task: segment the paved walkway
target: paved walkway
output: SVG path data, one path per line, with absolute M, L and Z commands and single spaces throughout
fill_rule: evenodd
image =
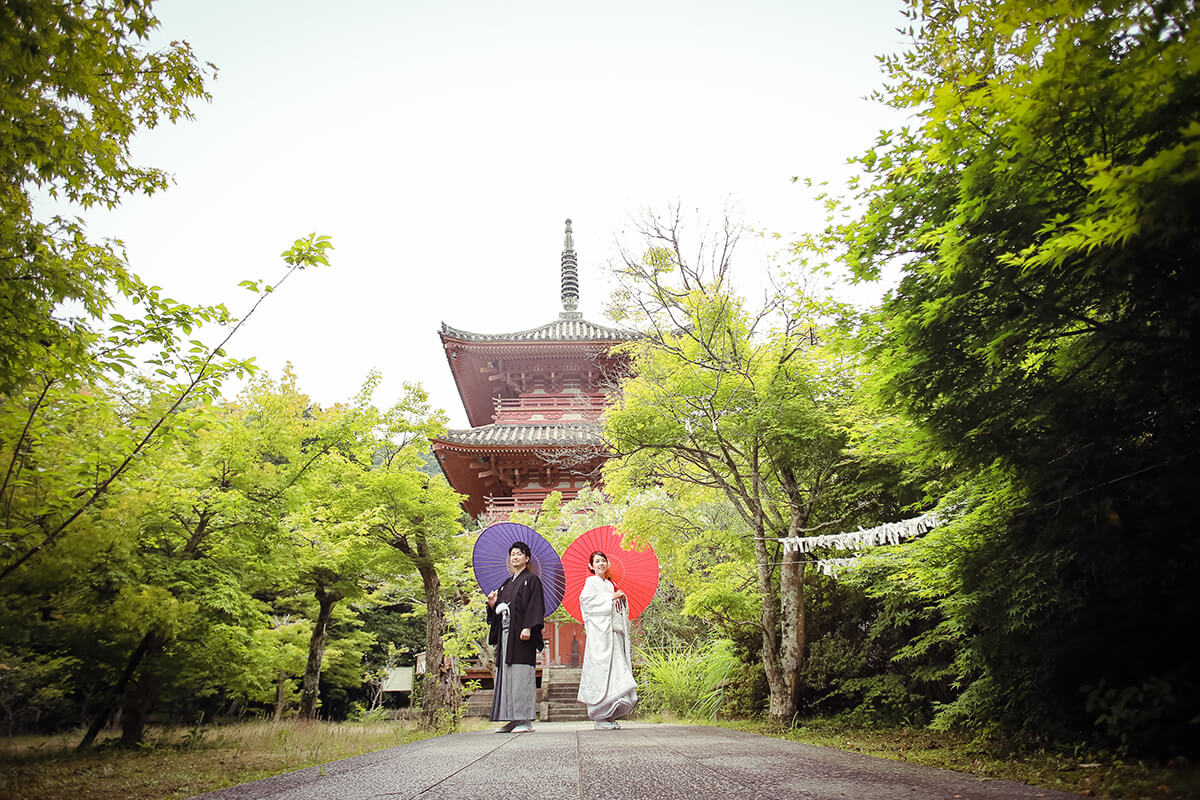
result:
M 1078 798 L 1060 792 L 791 742 L 721 728 L 629 722 L 616 731 L 597 731 L 588 723 L 538 723 L 535 732 L 522 734 L 464 733 L 438 737 L 202 795 L 205 800 L 362 800 L 370 798 L 437 800 L 568 800 L 670 800 L 692 798 L 711 800 L 770 798 L 774 800 L 928 800 L 1013 800 L 1029 798 Z

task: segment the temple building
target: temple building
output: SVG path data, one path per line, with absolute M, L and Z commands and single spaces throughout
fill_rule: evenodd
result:
M 536 511 L 550 492 L 561 491 L 564 501 L 575 498 L 580 489 L 597 483 L 599 466 L 605 461 L 597 422 L 607 403 L 607 387 L 616 381 L 628 360 L 611 349 L 632 337 L 631 332 L 587 321 L 579 311 L 578 267 L 569 218 L 561 261 L 561 311 L 553 321 L 516 332 L 487 334 L 470 332 L 443 324 L 439 336 L 472 428 L 449 431 L 432 441 L 433 451 L 451 486 L 468 497 L 464 504 L 465 511 L 485 524 L 506 520 L 514 511 Z
M 611 350 L 634 336 L 631 332 L 587 321 L 579 310 L 579 280 L 571 224 L 568 218 L 561 261 L 561 310 L 555 320 L 532 328 L 506 333 L 474 333 L 443 324 L 439 336 L 472 428 L 449 431 L 432 441 L 433 452 L 452 488 L 467 496 L 462 506 L 485 526 L 506 520 L 516 511 L 538 511 L 548 494 L 561 491 L 564 502 L 573 499 L 582 488 L 599 484 L 599 468 L 606 457 L 597 422 L 607 403 L 609 391 L 626 369 L 628 358 Z M 542 702 L 541 719 L 569 720 L 586 718 L 584 707 L 575 701 L 580 663 L 585 641 L 583 626 L 572 622 L 548 622 L 543 631 L 547 643 L 537 670 Z M 489 714 L 491 673 L 477 665 L 463 674 L 483 687 L 470 694 L 467 714 Z

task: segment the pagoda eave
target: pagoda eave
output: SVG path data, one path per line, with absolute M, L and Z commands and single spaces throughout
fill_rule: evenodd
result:
M 450 336 L 443 332 L 440 336 L 452 374 L 470 424 L 478 427 L 492 421 L 495 397 L 514 397 L 522 391 L 518 386 L 521 374 L 544 373 L 546 361 L 557 361 L 559 374 L 584 376 L 584 390 L 623 371 L 629 356 L 612 350 L 625 342 L 614 339 L 592 340 L 522 341 L 474 341 Z
M 542 486 L 541 494 L 553 491 L 561 479 L 591 484 L 607 456 L 599 446 L 574 444 L 477 444 L 431 439 L 432 448 L 438 463 L 450 484 L 467 497 L 462 506 L 473 517 L 477 517 L 485 510 L 487 497 L 511 497 L 523 493 L 532 479 Z

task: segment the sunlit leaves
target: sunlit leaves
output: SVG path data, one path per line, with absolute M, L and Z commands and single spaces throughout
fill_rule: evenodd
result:
M 292 267 L 304 268 L 316 266 L 329 266 L 328 251 L 333 248 L 330 237 L 313 233 L 295 241 L 292 247 L 280 254 L 285 263 Z
M 117 297 L 138 297 L 119 244 L 90 242 L 79 220 L 39 213 L 33 200 L 38 193 L 84 206 L 113 206 L 129 193 L 150 193 L 166 187 L 170 177 L 161 171 L 132 163 L 129 145 L 138 130 L 190 116 L 187 103 L 207 97 L 204 87 L 206 72 L 185 42 L 176 42 L 156 53 L 145 48 L 145 36 L 158 25 L 147 2 L 67 2 L 38 0 L 3 6 L 4 45 L 0 48 L 0 88 L 5 99 L 0 113 L 0 338 L 0 395 L 18 390 L 32 370 L 68 371 L 80 361 L 95 336 L 94 323 Z

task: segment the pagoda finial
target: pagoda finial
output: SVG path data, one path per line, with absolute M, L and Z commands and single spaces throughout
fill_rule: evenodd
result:
M 579 302 L 579 287 L 577 258 L 575 253 L 571 219 L 565 220 L 565 237 L 561 263 L 561 294 L 563 310 L 559 317 L 566 318 L 577 318 L 581 316 L 577 310 Z

